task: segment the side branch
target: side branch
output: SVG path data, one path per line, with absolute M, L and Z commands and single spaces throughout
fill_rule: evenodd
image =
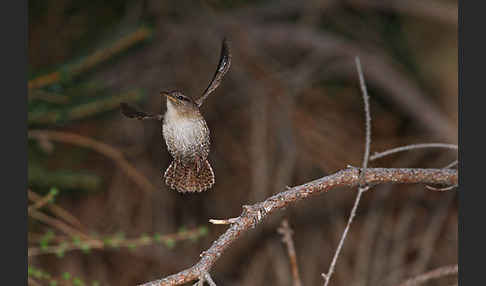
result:
M 193 266 L 185 270 L 162 279 L 142 284 L 143 286 L 180 285 L 198 279 L 203 273 L 208 273 L 211 268 L 225 250 L 244 233 L 255 226 L 262 221 L 263 217 L 296 202 L 320 193 L 326 192 L 334 188 L 344 186 L 352 187 L 359 185 L 361 169 L 351 167 L 330 175 L 287 190 L 272 196 L 261 202 L 248 206 L 244 206 L 242 214 L 237 218 L 233 220 L 233 224 L 214 242 L 209 249 L 201 254 L 201 259 Z M 384 183 L 405 183 L 407 184 L 416 183 L 444 185 L 458 185 L 458 174 L 457 170 L 449 169 L 440 169 L 378 168 L 367 168 L 364 177 L 364 183 L 370 185 Z

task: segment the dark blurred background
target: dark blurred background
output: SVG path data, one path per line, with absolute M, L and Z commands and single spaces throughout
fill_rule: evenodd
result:
M 371 100 L 372 128 L 372 153 L 407 144 L 437 142 L 457 144 L 458 110 L 457 1 L 377 1 L 373 0 L 321 1 L 214 0 L 202 1 L 107 1 L 29 0 L 29 92 L 28 96 L 29 156 L 29 282 L 33 285 L 133 285 L 175 273 L 197 262 L 201 254 L 227 227 L 209 224 L 207 219 L 237 217 L 245 204 L 252 204 L 286 188 L 337 172 L 348 165 L 360 166 L 364 151 L 365 119 L 354 57 L 360 57 Z M 396 285 L 404 279 L 440 266 L 457 263 L 457 192 L 430 192 L 421 185 L 382 185 L 365 194 L 339 260 L 331 285 Z M 355 189 L 338 189 L 299 203 L 273 216 L 244 236 L 224 253 L 210 273 L 218 285 L 292 285 L 287 253 L 277 229 L 283 218 L 287 218 L 294 232 L 297 257 L 304 286 L 323 284 L 321 273 L 326 271 L 345 225 L 356 194 Z M 192 97 L 201 94 L 215 71 L 224 35 L 230 39 L 233 57 L 232 65 L 221 85 L 208 99 L 201 110 L 211 130 L 211 152 L 209 158 L 217 178 L 214 188 L 202 194 L 180 194 L 167 188 L 160 177 L 170 161 L 158 122 L 129 120 L 119 113 L 119 102 L 126 101 L 152 113 L 165 112 L 165 101 L 159 97 L 159 90 L 177 87 Z M 457 159 L 457 153 L 443 148 L 404 152 L 371 162 L 371 167 L 419 167 L 440 168 Z M 454 277 L 442 279 L 428 285 L 454 285 Z

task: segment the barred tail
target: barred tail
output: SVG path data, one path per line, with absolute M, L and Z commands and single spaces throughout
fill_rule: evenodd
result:
M 198 163 L 194 163 L 184 164 L 174 161 L 170 165 L 165 172 L 164 176 L 166 185 L 180 192 L 202 192 L 212 187 L 215 183 L 215 179 L 213 171 L 207 159 Z

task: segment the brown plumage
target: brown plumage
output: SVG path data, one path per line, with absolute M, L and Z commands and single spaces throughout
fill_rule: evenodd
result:
M 215 182 L 215 177 L 211 166 L 207 159 L 210 148 L 210 143 L 209 130 L 206 123 L 199 110 L 205 99 L 219 86 L 222 79 L 229 69 L 231 62 L 231 57 L 227 41 L 223 40 L 220 59 L 217 69 L 209 85 L 200 97 L 195 99 L 186 96 L 180 91 L 165 91 L 160 93 L 167 98 L 167 111 L 163 116 L 159 114 L 155 115 L 140 111 L 132 107 L 125 103 L 121 103 L 121 110 L 124 115 L 130 118 L 135 118 L 140 120 L 151 119 L 163 120 L 162 133 L 169 152 L 173 158 L 173 160 L 167 169 L 164 174 L 165 183 L 171 188 L 181 192 L 202 192 L 212 187 Z
M 167 169 L 164 174 L 165 182 L 170 188 L 175 189 L 181 192 L 201 192 L 206 190 L 212 187 L 215 183 L 215 179 L 213 171 L 211 166 L 207 159 L 199 163 L 201 164 L 199 172 L 195 166 L 194 167 L 195 161 L 188 164 L 178 163 L 174 160 Z

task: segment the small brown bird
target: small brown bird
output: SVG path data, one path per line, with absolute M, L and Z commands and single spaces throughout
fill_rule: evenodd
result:
M 164 115 L 158 114 L 151 114 L 136 109 L 125 103 L 121 103 L 121 110 L 124 115 L 130 118 L 135 118 L 140 120 L 151 119 L 162 121 L 162 133 L 166 143 L 169 152 L 174 159 L 164 174 L 165 182 L 170 188 L 175 189 L 180 192 L 202 192 L 212 187 L 215 182 L 214 174 L 211 166 L 207 159 L 210 148 L 210 143 L 209 130 L 205 120 L 199 110 L 204 101 L 220 84 L 222 79 L 229 69 L 231 62 L 231 56 L 227 39 L 223 39 L 222 48 L 219 63 L 216 71 L 209 85 L 200 97 L 194 99 L 185 95 L 180 91 L 164 91 L 159 94 L 167 98 L 167 110 Z

